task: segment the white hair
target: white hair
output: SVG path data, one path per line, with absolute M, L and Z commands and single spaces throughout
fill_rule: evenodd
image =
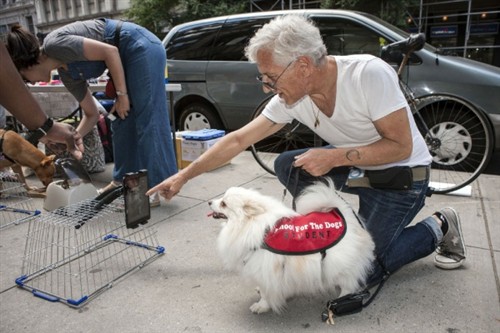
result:
M 245 54 L 250 62 L 256 62 L 257 54 L 260 50 L 269 50 L 273 55 L 273 61 L 277 64 L 284 66 L 301 56 L 307 56 L 311 58 L 316 65 L 319 65 L 328 52 L 321 37 L 319 30 L 310 19 L 301 15 L 289 14 L 287 15 L 279 16 L 262 26 L 250 40 L 245 50 Z

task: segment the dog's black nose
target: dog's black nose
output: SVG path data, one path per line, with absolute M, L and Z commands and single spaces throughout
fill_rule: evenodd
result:
M 212 201 L 208 201 L 208 205 L 211 205 Z

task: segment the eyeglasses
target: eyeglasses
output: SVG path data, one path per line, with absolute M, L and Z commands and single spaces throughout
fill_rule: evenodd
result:
M 270 82 L 264 81 L 263 78 L 264 75 L 260 75 L 256 77 L 257 80 L 262 83 L 262 85 L 269 89 L 273 92 L 276 92 L 276 86 L 278 81 L 281 77 L 292 64 L 293 62 L 294 64 L 295 60 L 292 60 L 278 76 L 275 80 L 273 80 Z M 269 77 L 267 74 L 266 76 L 269 78 Z

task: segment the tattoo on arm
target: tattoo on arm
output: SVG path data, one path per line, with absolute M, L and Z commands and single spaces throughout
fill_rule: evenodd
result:
M 348 150 L 345 155 L 346 159 L 352 162 L 354 162 L 354 157 L 358 162 L 361 158 L 360 153 L 359 151 L 355 149 L 350 149 L 352 150 Z

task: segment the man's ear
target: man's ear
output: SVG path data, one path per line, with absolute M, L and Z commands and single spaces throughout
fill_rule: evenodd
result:
M 312 69 L 314 68 L 314 65 L 311 58 L 305 56 L 301 56 L 297 58 L 297 63 L 298 69 L 303 78 L 309 77 L 312 73 Z

